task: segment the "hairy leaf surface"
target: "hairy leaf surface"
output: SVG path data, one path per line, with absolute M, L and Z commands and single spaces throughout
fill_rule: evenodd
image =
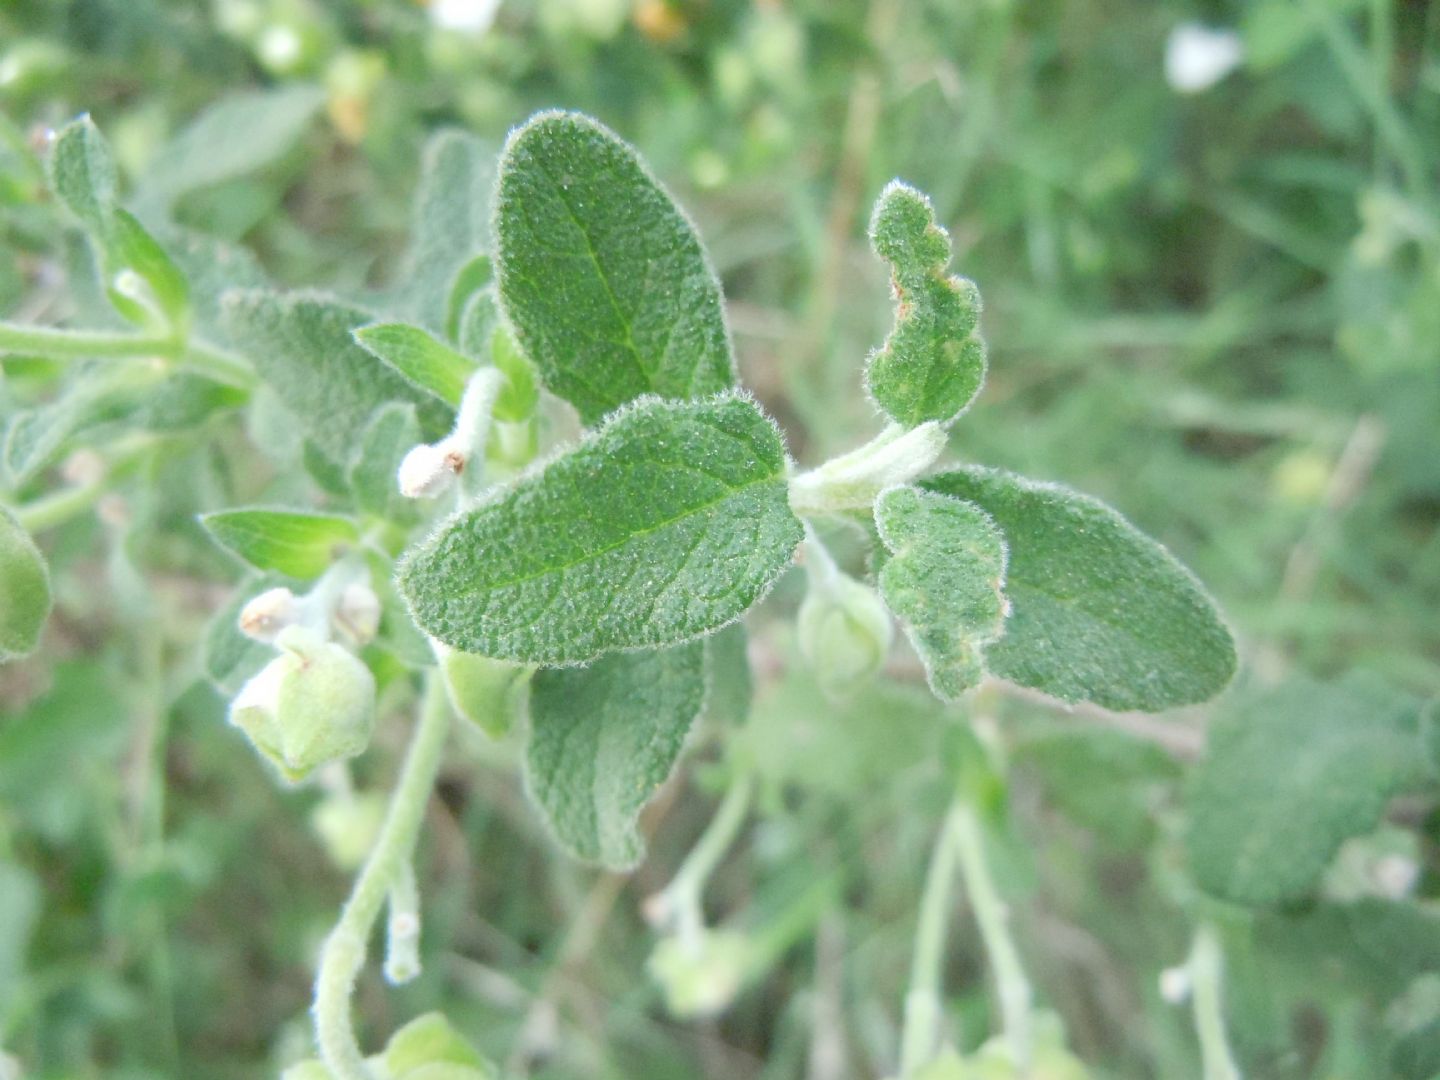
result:
M 937 225 L 929 198 L 897 180 L 887 187 L 876 204 L 870 231 L 874 252 L 890 265 L 897 306 L 895 325 L 883 347 L 871 355 L 865 374 L 870 395 L 891 418 L 908 428 L 931 420 L 946 424 L 960 414 L 981 389 L 986 369 L 985 346 L 978 332 L 981 298 L 973 282 L 946 274 L 952 247 L 947 233 Z
M 433 136 L 426 147 L 408 265 L 400 288 L 402 309 L 422 325 L 437 333 L 448 333 L 452 297 L 459 281 L 467 276 L 467 269 L 489 244 L 490 203 L 494 184 L 495 156 L 494 146 L 458 130 L 444 130 Z
M 604 657 L 587 667 L 543 670 L 535 674 L 531 694 L 531 731 L 525 766 L 529 789 L 561 844 L 575 856 L 619 870 L 633 866 L 642 858 L 645 849 L 636 827 L 639 813 L 672 772 L 705 700 L 705 643 L 693 642 L 664 650 L 625 653 Z
M 1062 486 L 1035 482 L 1001 471 L 970 467 L 943 473 L 923 481 L 925 488 L 975 502 L 996 520 L 1009 547 L 1006 593 L 1012 607 L 1004 636 L 987 650 L 987 668 L 996 675 L 1067 701 L 1088 701 L 1110 709 L 1156 711 L 1206 700 L 1227 686 L 1237 664 L 1234 643 L 1214 604 L 1190 572 L 1161 546 L 1103 503 Z
M 1007 606 L 1003 592 L 1006 562 L 1005 541 L 993 519 L 974 505 L 950 496 L 901 485 L 882 492 L 875 505 L 875 519 L 881 538 L 891 555 L 879 572 L 880 594 L 897 617 L 924 664 L 931 689 L 941 699 L 953 702 L 984 676 L 983 648 L 1003 634 Z
M 1272 688 L 1235 696 L 1211 730 L 1207 755 L 1194 776 L 1189 796 L 1188 848 L 1192 869 L 1202 887 L 1222 898 L 1245 904 L 1271 904 L 1301 898 L 1313 887 L 1344 840 L 1375 828 L 1391 796 L 1421 782 L 1425 775 L 1416 702 L 1368 679 L 1349 679 L 1329 685 L 1298 678 Z
M 477 508 L 458 514 L 402 561 L 398 578 L 420 627 L 455 648 L 501 658 L 546 664 L 582 663 L 606 652 L 676 644 L 717 630 L 755 603 L 788 565 L 802 528 L 787 506 L 784 448 L 773 425 L 747 398 L 729 395 L 705 401 L 680 403 L 648 398 L 617 414 L 570 451 Z
M 700 397 L 732 386 L 736 377 L 719 282 L 689 221 L 629 146 L 594 121 L 576 114 L 542 113 L 512 134 L 501 159 L 496 214 L 496 261 L 500 299 L 522 347 L 551 391 L 571 402 L 590 425 L 614 408 L 649 392 L 668 398 Z

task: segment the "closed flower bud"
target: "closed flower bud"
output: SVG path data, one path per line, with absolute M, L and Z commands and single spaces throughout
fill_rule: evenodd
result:
M 458 651 L 438 645 L 440 666 L 451 703 L 457 713 L 474 723 L 491 738 L 501 739 L 510 731 L 524 704 L 527 687 L 534 668 L 530 666 Z
M 742 988 L 751 968 L 752 944 L 744 934 L 735 931 L 706 929 L 696 938 L 674 936 L 661 938 L 647 963 L 650 974 L 661 986 L 669 1011 L 678 1018 L 700 1018 L 717 1015 L 729 1006 Z
M 367 747 L 373 728 L 375 712 L 375 682 L 367 666 L 351 653 L 302 626 L 284 628 L 275 642 L 282 652 L 244 686 L 231 705 L 230 722 L 244 730 L 258 750 L 275 764 L 288 780 L 298 781 L 319 765 L 356 756 Z
M 407 498 L 431 498 L 444 493 L 464 469 L 466 462 L 464 454 L 450 446 L 448 440 L 435 444 L 420 444 L 411 449 L 400 464 L 397 476 L 399 491 Z
M 238 627 L 244 635 L 254 640 L 267 643 L 274 642 L 282 630 L 298 622 L 299 606 L 293 591 L 284 587 L 277 587 L 262 592 L 249 601 L 241 610 L 238 620 Z
M 383 1054 L 383 1063 L 385 1074 L 398 1080 L 491 1080 L 496 1074 L 494 1069 L 455 1029 L 442 1013 L 432 1012 L 420 1016 L 403 1026 L 392 1035 Z
M 823 691 L 831 698 L 846 698 L 877 672 L 887 656 L 893 638 L 893 627 L 889 613 L 875 590 L 842 573 L 814 581 L 799 611 L 798 632 L 801 652 L 814 672 Z
M 333 614 L 333 622 L 336 628 L 356 645 L 364 645 L 373 640 L 378 632 L 381 615 L 380 601 L 374 591 L 367 584 L 353 583 L 343 589 Z

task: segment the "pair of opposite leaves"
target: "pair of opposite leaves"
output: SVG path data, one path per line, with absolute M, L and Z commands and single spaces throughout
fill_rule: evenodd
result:
M 501 157 L 494 230 L 497 291 L 516 336 L 548 388 L 573 404 L 592 431 L 576 448 L 446 524 L 404 560 L 399 581 L 420 626 L 455 649 L 547 666 L 587 663 L 608 652 L 671 647 L 716 631 L 754 604 L 789 564 L 803 528 L 789 507 L 785 448 L 773 424 L 735 386 L 735 371 L 718 281 L 692 226 L 627 145 L 586 117 L 548 112 L 516 131 Z M 1151 711 L 1208 698 L 1226 683 L 1234 666 L 1233 644 L 1207 596 L 1180 565 L 1106 506 L 1064 489 L 972 467 L 884 493 L 875 510 L 888 553 L 880 586 L 924 658 L 937 694 L 952 699 L 988 670 L 1067 700 Z M 869 393 L 899 425 L 952 421 L 978 392 L 985 366 L 974 286 L 945 274 L 950 244 L 923 195 L 893 183 L 881 197 L 871 232 L 876 250 L 892 267 L 898 303 L 896 328 L 866 368 Z

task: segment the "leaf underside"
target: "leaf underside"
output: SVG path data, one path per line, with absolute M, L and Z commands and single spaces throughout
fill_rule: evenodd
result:
M 777 431 L 748 399 L 727 395 L 701 402 L 641 401 L 622 411 L 570 451 L 475 509 L 458 514 L 402 561 L 398 579 L 419 626 L 453 648 L 500 658 L 552 665 L 585 662 L 609 651 L 671 645 L 710 633 L 743 614 L 788 566 L 802 528 L 788 508 L 784 451 Z

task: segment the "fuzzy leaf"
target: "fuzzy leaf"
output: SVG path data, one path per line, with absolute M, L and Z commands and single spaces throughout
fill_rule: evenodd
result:
M 454 130 L 438 132 L 426 146 L 408 267 L 401 292 L 401 306 L 416 322 L 437 333 L 447 333 L 452 295 L 475 277 L 474 260 L 488 245 L 490 202 L 494 185 L 495 155 L 493 146 L 464 133 Z
M 694 642 L 665 650 L 618 654 L 602 658 L 587 668 L 542 670 L 535 675 L 531 695 L 531 732 L 525 765 L 529 789 L 561 844 L 579 858 L 620 870 L 635 865 L 645 853 L 636 825 L 640 811 L 670 775 L 705 699 L 704 643 Z
M 37 647 L 42 630 L 51 610 L 52 596 L 46 563 L 30 536 L 10 511 L 0 506 L 0 663 L 28 655 Z
M 952 251 L 948 234 L 936 224 L 934 211 L 926 195 L 896 180 L 887 187 L 876 204 L 870 228 L 872 247 L 890 266 L 897 305 L 895 325 L 884 346 L 871 355 L 865 372 L 870 395 L 891 418 L 908 428 L 929 421 L 949 423 L 964 410 L 980 390 L 986 370 L 986 351 L 977 327 L 981 308 L 979 292 L 971 281 L 946 274 Z
M 322 295 L 246 289 L 227 293 L 224 300 L 225 323 L 237 346 L 251 358 L 259 375 L 277 391 L 288 408 L 293 411 L 319 449 L 334 462 L 347 462 L 359 432 L 363 431 L 373 411 L 391 400 L 415 403 L 424 435 L 437 438 L 449 429 L 454 414 L 448 405 L 436 396 L 420 389 L 354 341 L 350 331 L 373 320 L 373 315 Z
M 1006 561 L 1005 542 L 993 519 L 978 507 L 956 498 L 902 485 L 882 492 L 875 505 L 875 519 L 880 536 L 891 555 L 879 572 L 880 594 L 897 617 L 924 664 L 931 690 L 943 700 L 954 701 L 980 681 L 984 673 L 983 648 L 1003 634 L 1006 612 L 1004 585 Z
M 1226 687 L 1236 667 L 1235 645 L 1215 606 L 1193 575 L 1163 548 L 1102 502 L 1061 486 L 1030 481 L 1005 472 L 971 467 L 939 474 L 922 482 L 925 488 L 975 502 L 998 522 L 1009 548 L 1006 593 L 1012 607 L 1003 637 L 987 649 L 986 664 L 991 673 L 1066 701 L 1088 701 L 1110 709 L 1156 711 L 1206 700 Z
M 778 434 L 766 417 L 744 397 L 728 395 L 705 401 L 681 403 L 647 399 L 617 414 L 568 453 L 476 508 L 456 515 L 402 561 L 397 578 L 420 627 L 455 649 L 501 658 L 544 664 L 582 663 L 609 651 L 672 645 L 710 633 L 736 618 L 757 600 L 788 565 L 802 529 L 787 505 L 784 450 Z
M 374 415 L 350 460 L 347 479 L 357 505 L 363 512 L 397 523 L 412 523 L 416 515 L 414 502 L 400 494 L 397 482 L 398 467 L 405 455 L 422 440 L 414 405 L 392 402 L 380 408 Z
M 57 133 L 47 164 L 50 187 L 90 234 L 101 235 L 108 229 L 109 217 L 117 195 L 117 176 L 114 161 L 107 143 L 89 116 L 85 115 L 67 125 Z
M 140 185 L 139 198 L 144 205 L 163 210 L 187 193 L 239 178 L 261 170 L 284 156 L 299 140 L 326 98 L 319 86 L 291 84 L 280 88 L 236 93 L 212 105 L 155 154 Z
M 482 363 L 488 362 L 499 369 L 507 378 L 495 402 L 492 414 L 500 421 L 516 422 L 529 417 L 535 410 L 539 394 L 534 371 L 526 357 L 520 352 L 512 334 L 500 318 L 494 289 L 486 289 L 472 297 L 463 314 L 459 328 L 459 339 L 462 350 Z
M 301 580 L 313 579 L 324 573 L 340 553 L 358 543 L 359 531 L 349 518 L 309 512 L 255 508 L 222 511 L 201 515 L 202 524 L 217 542 L 257 569 L 273 571 Z
M 534 362 L 547 388 L 574 404 L 585 423 L 592 424 L 616 407 L 649 392 L 668 398 L 700 397 L 733 386 L 735 374 L 719 281 L 690 222 L 629 146 L 594 121 L 576 114 L 552 112 L 538 115 L 513 133 L 501 157 L 496 215 L 496 265 L 501 303 L 526 355 Z
M 748 634 L 743 622 L 736 622 L 705 639 L 707 696 L 704 712 L 709 723 L 732 727 L 742 726 L 750 714 L 754 688 L 748 653 Z
M 1391 797 L 1423 781 L 1426 769 L 1420 745 L 1417 702 L 1369 680 L 1353 678 L 1327 685 L 1302 679 L 1234 697 L 1211 730 L 1207 755 L 1194 776 L 1189 796 L 1188 848 L 1192 870 L 1202 887 L 1221 898 L 1261 906 L 1298 899 L 1311 890 L 1344 840 L 1376 827 Z
M 208 621 L 201 640 L 200 661 L 205 675 L 223 697 L 231 698 L 276 655 L 272 645 L 248 637 L 239 630 L 239 616 L 244 607 L 255 597 L 275 587 L 285 585 L 288 579 L 274 572 L 253 576 L 237 584 L 230 598 Z
M 459 406 L 467 381 L 476 368 L 476 364 L 421 328 L 402 323 L 384 323 L 359 328 L 354 331 L 355 340 L 368 351 L 394 369 L 419 388 L 433 394 L 453 406 Z

